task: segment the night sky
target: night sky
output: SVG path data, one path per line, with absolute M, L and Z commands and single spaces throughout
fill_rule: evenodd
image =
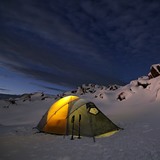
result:
M 160 63 L 160 0 L 1 0 L 0 3 L 0 93 L 18 94 L 39 91 L 55 94 L 74 89 L 84 83 L 93 83 L 101 85 L 117 84 L 122 85 L 126 84 L 140 76 L 147 75 L 152 64 Z

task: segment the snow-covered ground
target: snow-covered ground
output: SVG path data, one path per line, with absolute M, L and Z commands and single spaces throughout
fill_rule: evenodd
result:
M 125 86 L 118 86 L 114 85 L 108 87 L 90 84 L 88 85 L 83 85 L 76 90 L 75 91 L 67 92 L 62 95 L 57 96 L 56 98 L 43 95 L 42 93 L 36 93 L 29 95 L 24 95 L 20 98 L 7 100 L 0 100 L 0 160 L 16 160 L 20 159 L 27 160 L 83 160 L 108 160 L 106 159 L 115 160 L 160 160 L 160 80 L 160 76 L 150 79 L 148 77 L 142 77 Z M 125 129 L 109 137 L 103 138 L 96 138 L 96 142 L 94 143 L 92 138 L 84 137 L 81 139 L 70 140 L 70 136 L 66 136 L 66 137 L 40 133 L 36 133 L 37 129 L 33 129 L 40 120 L 43 115 L 54 101 L 62 96 L 68 95 L 69 94 L 79 95 L 80 97 L 89 99 L 94 102 L 101 111 L 105 114 L 116 124 Z

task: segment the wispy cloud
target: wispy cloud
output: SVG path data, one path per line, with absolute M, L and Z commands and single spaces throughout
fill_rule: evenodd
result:
M 0 91 L 3 92 L 9 92 L 10 90 L 4 88 L 0 88 Z
M 42 88 L 49 90 L 63 92 L 67 91 L 68 90 L 57 88 L 59 87 L 55 88 L 57 87 L 51 87 L 49 86 L 36 83 L 30 83 L 30 84 L 41 87 Z

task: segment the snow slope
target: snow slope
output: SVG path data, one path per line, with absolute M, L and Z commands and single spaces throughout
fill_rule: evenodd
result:
M 115 160 L 159 160 L 160 154 L 160 127 L 159 123 L 160 119 L 160 76 L 149 78 L 149 76 L 144 76 L 130 82 L 130 84 L 123 86 L 112 85 L 107 87 L 93 84 L 83 85 L 79 87 L 74 91 L 70 91 L 56 97 L 49 96 L 42 93 L 25 94 L 19 98 L 6 100 L 0 100 L 0 160 L 18 160 L 16 159 L 31 160 L 86 160 L 90 159 L 95 160 L 108 160 L 106 159 Z M 43 115 L 54 101 L 66 95 L 70 95 L 71 94 L 86 98 L 94 102 L 99 108 L 104 113 L 115 123 L 125 129 L 109 137 L 103 138 L 97 138 L 95 144 L 91 138 L 83 137 L 80 139 L 70 140 L 70 136 L 65 137 L 40 133 L 36 133 L 35 127 Z

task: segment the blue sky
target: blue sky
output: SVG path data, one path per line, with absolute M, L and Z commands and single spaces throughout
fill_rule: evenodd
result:
M 48 93 L 56 94 L 73 89 L 84 83 L 94 83 L 102 85 L 115 84 L 123 85 L 141 76 L 148 74 L 151 65 L 160 62 L 160 1 L 156 0 L 79 0 L 71 0 L 67 1 L 63 0 L 13 0 L 0 1 L 0 93 L 20 94 L 28 92 L 41 91 Z

